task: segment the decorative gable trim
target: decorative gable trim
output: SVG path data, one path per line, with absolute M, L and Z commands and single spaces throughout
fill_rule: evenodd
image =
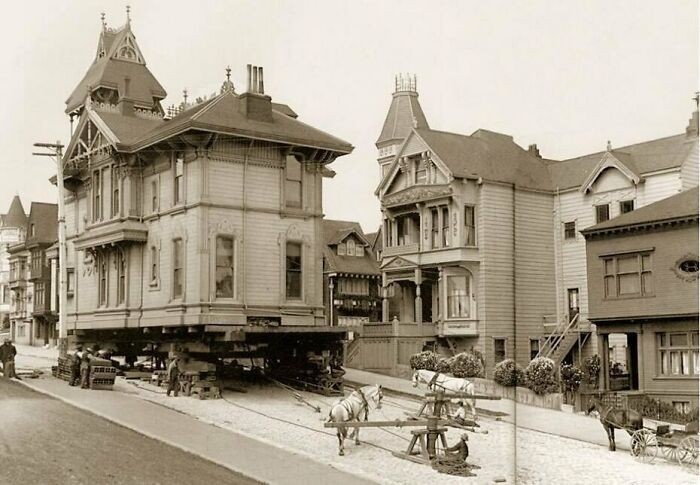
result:
M 129 29 L 124 34 L 117 45 L 112 50 L 111 58 L 114 59 L 134 62 L 145 65 L 145 60 L 137 44 L 133 35 Z
M 384 177 L 375 191 L 375 195 L 379 197 L 383 197 L 399 172 L 405 172 L 406 169 L 404 153 L 407 146 L 412 138 L 416 137 L 427 147 L 430 154 L 430 159 L 434 165 L 438 168 L 450 182 L 453 178 L 452 172 L 448 167 L 437 155 L 434 150 L 431 149 L 429 144 L 421 137 L 414 128 L 406 138 L 395 155 L 386 177 Z
M 593 184 L 604 171 L 609 168 L 613 168 L 618 170 L 635 185 L 638 185 L 642 180 L 638 174 L 614 156 L 615 155 L 608 150 L 603 156 L 594 169 L 589 175 L 579 189 L 581 193 L 586 193 L 591 190 Z
M 382 270 L 401 269 L 416 268 L 417 264 L 409 260 L 399 256 L 396 256 L 380 266 Z
M 84 115 L 81 119 L 66 150 L 66 154 L 64 161 L 72 160 L 77 163 L 80 159 L 90 155 L 114 148 L 119 141 L 116 136 L 96 113 L 90 109 L 86 109 Z M 86 135 L 85 140 L 83 136 Z

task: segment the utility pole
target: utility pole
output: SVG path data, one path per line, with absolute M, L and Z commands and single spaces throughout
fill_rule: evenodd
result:
M 64 198 L 63 155 L 63 145 L 58 141 L 55 143 L 34 143 L 35 147 L 48 149 L 50 152 L 33 153 L 33 155 L 40 156 L 46 156 L 55 158 L 57 169 L 58 203 L 58 227 L 59 249 L 59 284 L 58 288 L 59 298 L 59 336 L 58 340 L 59 354 L 61 357 L 65 357 L 67 353 L 67 333 L 66 310 L 67 301 L 66 286 L 67 277 L 66 258 L 66 236 Z

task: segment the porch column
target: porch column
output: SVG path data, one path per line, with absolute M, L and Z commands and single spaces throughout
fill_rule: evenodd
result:
M 637 367 L 637 386 L 639 391 L 643 391 L 645 386 L 644 385 L 644 368 L 645 364 L 643 355 L 643 335 L 644 329 L 643 325 L 640 325 L 640 331 L 636 335 L 637 343 L 636 341 L 637 349 L 636 363 Z
M 417 324 L 421 325 L 423 320 L 422 315 L 422 304 L 421 289 L 422 273 L 420 268 L 416 268 L 414 272 L 415 294 L 416 294 L 414 302 L 414 310 L 415 320 Z
M 382 317 L 381 322 L 389 322 L 389 304 L 388 295 L 387 278 L 386 273 L 382 272 L 382 284 L 381 288 L 382 296 Z
M 601 360 L 601 368 L 598 380 L 598 389 L 603 391 L 608 389 L 609 373 L 609 364 L 608 334 L 597 334 L 598 346 L 598 354 Z

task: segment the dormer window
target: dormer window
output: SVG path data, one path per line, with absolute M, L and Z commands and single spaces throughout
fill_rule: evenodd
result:
M 339 243 L 337 247 L 337 254 L 342 256 L 345 255 L 346 255 L 346 244 L 344 243 Z
M 355 256 L 360 257 L 364 256 L 364 248 L 362 245 L 358 244 L 357 243 L 355 250 Z
M 347 255 L 352 256 L 355 254 L 355 241 L 352 239 L 348 239 L 347 244 Z

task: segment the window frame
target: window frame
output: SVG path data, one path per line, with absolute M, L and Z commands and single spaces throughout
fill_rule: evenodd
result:
M 648 250 L 601 256 L 603 267 L 603 296 L 605 300 L 612 300 L 636 298 L 647 298 L 655 296 L 654 286 L 652 250 Z M 620 288 L 620 276 L 628 276 L 638 274 L 638 292 L 634 293 L 621 293 Z M 619 259 L 630 259 L 633 257 L 637 257 L 637 271 L 626 271 L 620 272 L 619 265 Z M 648 281 L 651 287 L 651 290 L 645 290 L 645 275 L 648 275 Z M 612 287 L 615 291 L 614 295 L 609 293 L 609 281 L 612 281 Z M 648 269 L 643 260 L 646 256 L 648 259 Z
M 127 277 L 128 267 L 126 254 L 122 251 L 116 251 L 116 258 L 117 281 L 116 302 L 117 305 L 126 305 L 127 285 Z
M 303 159 L 300 155 L 294 154 L 288 154 L 285 159 L 285 163 L 283 172 L 284 180 L 284 207 L 287 209 L 298 210 L 302 210 L 304 206 L 304 166 Z M 298 180 L 290 178 L 289 162 L 293 160 L 293 162 L 298 164 L 299 172 L 299 176 Z M 291 193 L 290 186 L 294 182 L 295 192 L 297 191 L 296 187 L 298 183 L 298 195 L 299 200 L 290 201 L 289 197 Z
M 497 364 L 508 358 L 507 353 L 507 337 L 493 337 L 494 355 L 494 364 Z M 500 352 L 498 352 L 498 344 L 502 344 L 502 358 L 499 360 L 498 356 Z
M 184 205 L 186 200 L 185 181 L 186 173 L 184 153 L 178 152 L 174 154 L 173 167 L 173 206 L 177 206 Z M 181 167 L 181 173 L 178 174 L 178 167 Z
M 451 247 L 450 221 L 450 208 L 446 205 L 441 206 L 442 216 L 441 236 L 440 240 L 443 248 Z
M 678 330 L 674 331 L 656 332 L 655 338 L 656 354 L 656 377 L 662 378 L 696 379 L 700 372 L 700 351 L 698 343 L 692 342 L 695 335 L 695 342 L 697 342 L 700 338 L 698 330 Z M 679 353 L 679 368 L 681 372 L 674 374 L 673 369 L 672 353 Z M 686 336 L 686 341 L 685 345 L 672 345 L 672 336 Z M 683 366 L 687 366 L 688 372 L 686 373 L 681 371 Z M 686 354 L 685 362 L 682 354 Z
M 563 232 L 565 241 L 575 240 L 577 239 L 576 224 L 576 220 L 572 221 L 568 221 L 563 223 Z
M 173 300 L 180 300 L 184 299 L 185 289 L 185 280 L 184 275 L 185 261 L 185 242 L 183 237 L 176 237 L 172 239 L 172 288 L 171 295 Z
M 75 268 L 66 268 L 66 293 L 68 297 L 72 297 L 74 293 L 75 281 Z
M 610 203 L 607 203 L 603 204 L 598 204 L 594 205 L 595 215 L 596 224 L 597 224 L 610 220 Z M 605 219 L 601 219 L 601 214 L 600 212 L 604 207 L 606 212 L 606 217 Z
M 534 338 L 530 337 L 529 340 L 529 350 L 530 360 L 532 360 L 537 357 L 541 349 L 541 340 L 538 338 Z M 536 343 L 537 350 L 535 352 L 533 348 L 533 343 Z
M 108 293 L 109 295 L 109 267 L 108 254 L 104 253 L 99 255 L 97 259 L 98 269 L 97 267 L 98 287 L 98 307 L 107 307 L 109 302 Z
M 121 214 L 121 180 L 116 176 L 116 172 L 113 170 L 110 177 L 111 181 L 111 218 L 119 217 Z
M 219 300 L 223 299 L 228 300 L 235 300 L 237 295 L 236 274 L 236 238 L 234 235 L 230 234 L 219 233 L 214 236 L 214 249 L 213 253 L 214 259 L 213 263 L 214 269 L 213 273 L 214 279 L 214 295 L 215 299 Z M 226 240 L 230 240 L 231 246 L 230 265 L 229 267 L 231 271 L 231 295 L 219 295 L 219 280 L 218 282 L 219 256 L 218 252 L 219 248 L 218 239 Z
M 635 210 L 635 200 L 633 199 L 629 199 L 627 200 L 623 200 L 619 201 L 619 210 L 621 215 Z M 625 210 L 626 204 L 630 204 L 632 206 L 627 210 Z
M 304 264 L 304 246 L 302 241 L 292 240 L 286 240 L 285 243 L 284 273 L 285 277 L 285 282 L 284 295 L 286 301 L 295 301 L 299 302 L 304 300 L 304 272 L 303 268 Z M 299 250 L 299 257 L 298 269 L 294 268 L 290 268 L 290 260 L 289 251 L 290 245 L 298 246 Z M 298 273 L 299 285 L 298 296 L 290 294 L 290 271 L 293 275 Z
M 465 230 L 464 242 L 465 246 L 470 247 L 477 247 L 477 229 L 476 210 L 476 206 L 471 204 L 464 204 L 464 232 Z M 470 209 L 471 210 L 471 214 L 469 218 L 466 216 Z M 471 218 L 472 225 L 468 224 L 468 219 Z
M 446 306 L 445 313 L 447 320 L 474 320 L 472 304 L 472 281 L 471 274 L 465 270 L 465 273 L 445 274 L 445 302 Z M 451 294 L 450 287 L 450 282 L 458 278 L 464 278 L 466 295 Z M 456 297 L 459 308 L 459 312 L 455 315 L 453 313 L 451 307 Z M 459 301 L 466 302 L 466 304 L 459 305 Z M 463 312 L 466 307 L 466 314 Z
M 158 287 L 160 283 L 160 256 L 158 247 L 153 243 L 149 248 L 149 253 L 150 263 L 149 270 L 150 280 L 149 285 L 152 287 Z

